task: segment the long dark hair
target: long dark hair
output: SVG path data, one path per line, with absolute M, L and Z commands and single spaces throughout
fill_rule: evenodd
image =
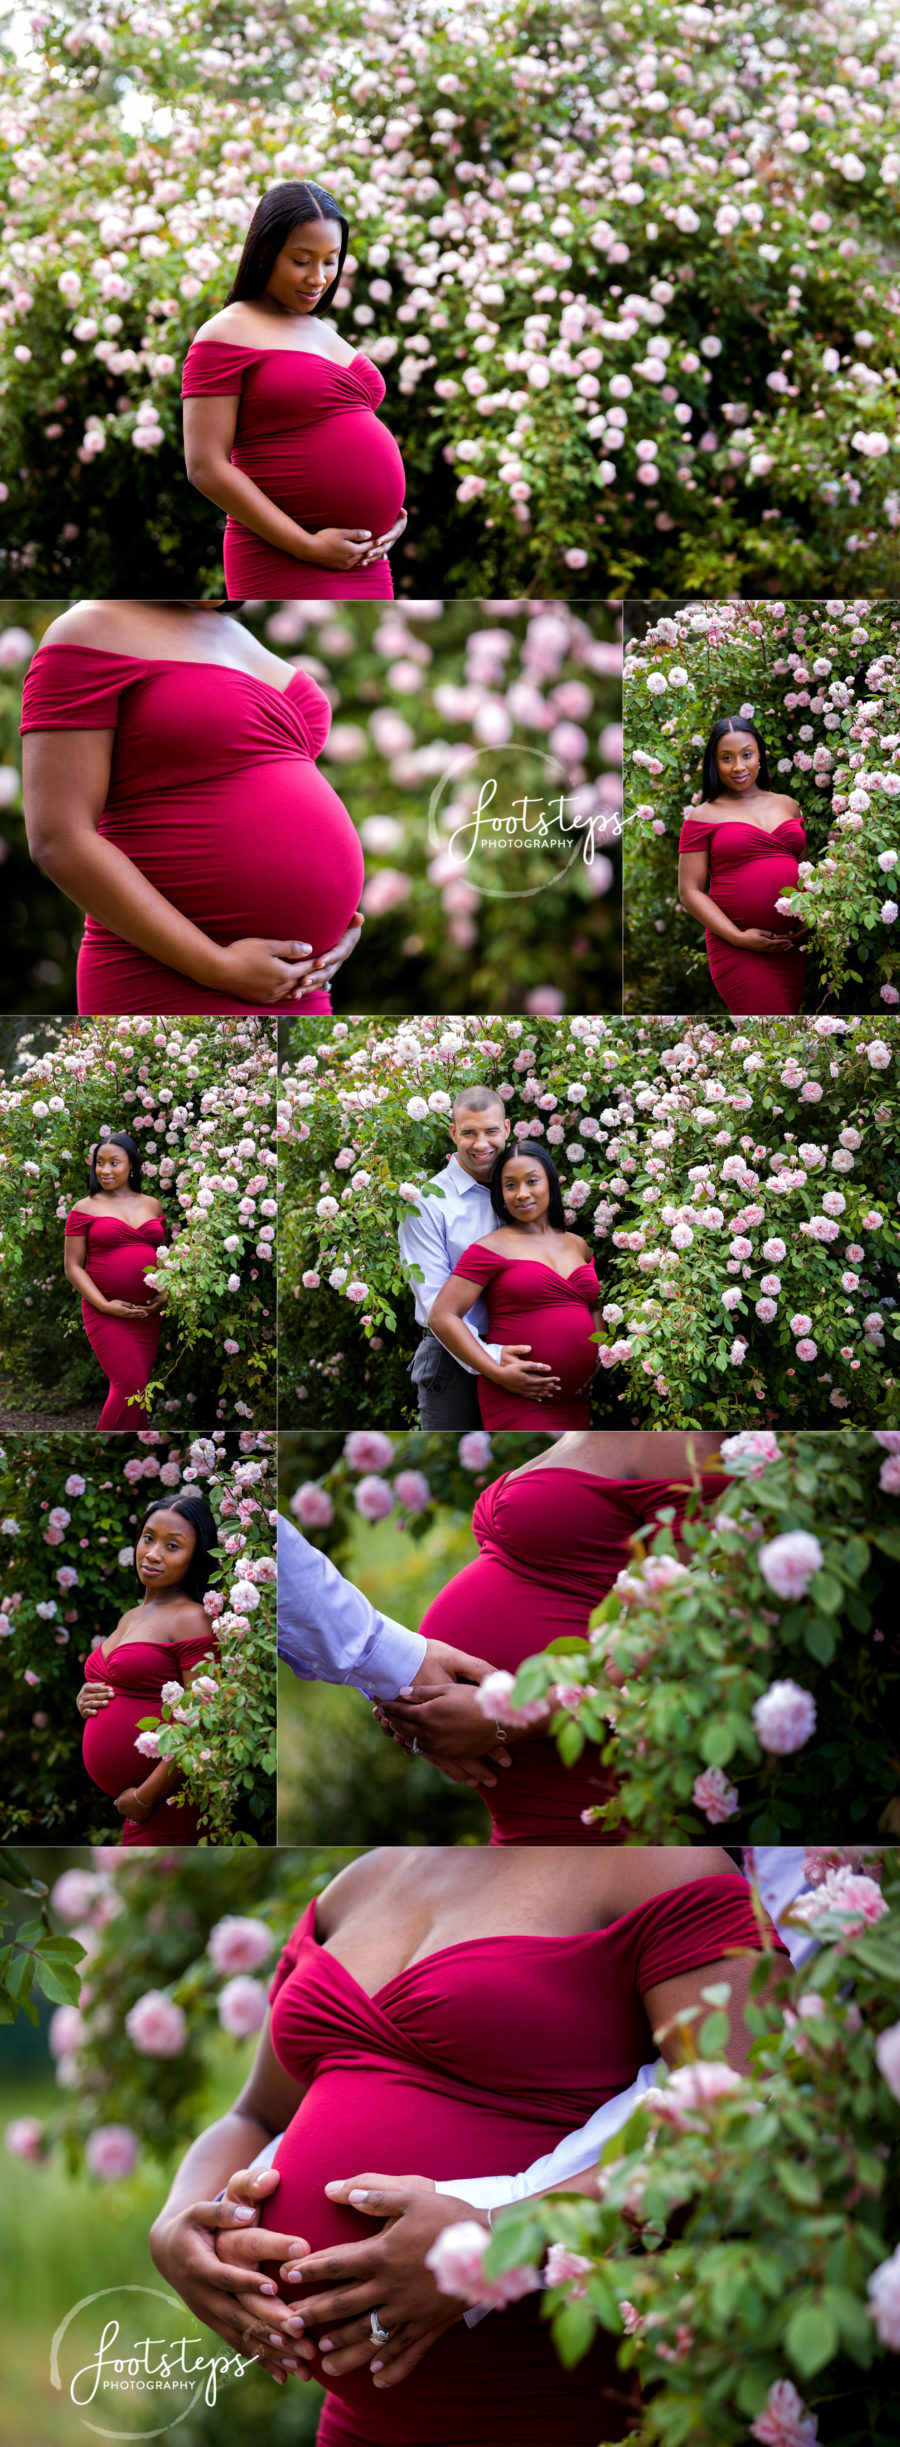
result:
M 522 1139 L 511 1148 L 506 1146 L 495 1159 L 490 1178 L 489 1185 L 492 1207 L 502 1222 L 515 1225 L 515 1218 L 508 1212 L 502 1193 L 502 1174 L 505 1166 L 517 1156 L 533 1158 L 541 1165 L 547 1177 L 549 1188 L 548 1220 L 552 1228 L 565 1232 L 566 1226 L 559 1177 L 552 1159 L 543 1147 L 531 1139 Z
M 208 1586 L 212 1567 L 211 1552 L 217 1546 L 217 1525 L 210 1507 L 200 1492 L 185 1491 L 172 1497 L 156 1498 L 146 1509 L 138 1531 L 138 1540 L 147 1522 L 162 1509 L 184 1516 L 195 1532 L 196 1542 L 182 1585 L 187 1596 L 200 1603 Z
M 129 1187 L 140 1193 L 142 1177 L 142 1167 L 139 1149 L 132 1137 L 124 1131 L 110 1133 L 94 1147 L 90 1160 L 89 1186 L 91 1195 L 103 1195 L 96 1173 L 96 1159 L 103 1146 L 113 1145 L 125 1151 L 129 1158 Z
M 293 229 L 304 222 L 334 220 L 340 224 L 341 240 L 337 275 L 312 312 L 322 313 L 330 306 L 340 282 L 349 240 L 349 224 L 331 193 L 310 180 L 281 182 L 265 192 L 254 213 L 237 270 L 226 304 L 257 298 L 266 287 L 275 262 Z
M 712 729 L 704 754 L 702 780 L 703 799 L 707 801 L 717 798 L 723 786 L 717 768 L 715 752 L 718 743 L 728 732 L 750 734 L 756 742 L 759 752 L 759 786 L 768 791 L 770 784 L 765 743 L 752 720 L 739 715 L 721 719 Z

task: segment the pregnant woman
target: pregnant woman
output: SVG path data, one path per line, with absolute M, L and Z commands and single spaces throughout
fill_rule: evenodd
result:
M 453 1355 L 478 1371 L 478 1394 L 483 1424 L 490 1429 L 544 1427 L 564 1429 L 589 1426 L 588 1388 L 598 1363 L 593 1337 L 597 1330 L 600 1287 L 587 1242 L 566 1229 L 558 1176 L 551 1159 L 541 1147 L 498 1155 L 489 1182 L 492 1205 L 502 1225 L 465 1251 L 430 1307 L 429 1328 Z M 493 1360 L 461 1322 L 482 1295 L 487 1301 L 490 1339 L 552 1369 L 546 1392 L 527 1397 L 506 1391 L 504 1363 Z
M 164 1297 L 146 1284 L 146 1273 L 153 1268 L 166 1229 L 158 1199 L 142 1193 L 139 1149 L 129 1134 L 117 1131 L 92 1151 L 89 1196 L 66 1217 L 64 1261 L 67 1280 L 80 1292 L 83 1324 L 92 1348 L 109 1382 L 109 1391 L 97 1425 L 105 1429 L 135 1428 L 148 1423 L 143 1393 L 153 1374 Z
M 732 1015 L 794 1014 L 800 1010 L 805 985 L 806 959 L 800 922 L 778 911 L 778 898 L 798 886 L 798 862 L 805 856 L 806 842 L 801 812 L 795 799 L 770 789 L 765 745 L 751 720 L 740 716 L 723 718 L 713 728 L 704 754 L 702 804 L 685 815 L 679 846 L 679 895 L 683 908 L 705 927 L 710 974 L 717 993 Z
M 492 1482 L 478 1498 L 472 1519 L 480 1556 L 449 1581 L 430 1606 L 420 1627 L 425 1638 L 466 1645 L 510 1673 L 555 1640 L 586 1637 L 591 1615 L 631 1559 L 631 1537 L 652 1539 L 661 1507 L 673 1508 L 676 1539 L 693 1493 L 709 1504 L 729 1483 L 716 1464 L 719 1433 L 593 1431 L 565 1436 L 545 1454 Z M 484 1797 L 491 1814 L 491 1844 L 620 1845 L 627 1831 L 607 1832 L 582 1816 L 613 1798 L 617 1785 L 613 1768 L 601 1766 L 596 1747 L 588 1743 L 572 1768 L 561 1761 L 555 1740 L 531 1726 L 524 1733 L 497 1728 L 512 1756 Z M 451 1690 L 385 1703 L 378 1710 L 383 1725 L 436 1764 L 448 1767 L 486 1755 L 485 1720 L 474 1689 L 455 1684 Z
M 258 2287 L 276 2279 L 282 2299 L 300 2312 L 318 2289 L 303 2277 L 311 2248 L 319 2286 L 329 2278 L 328 2253 L 373 2233 L 371 2219 L 327 2197 L 325 2188 L 376 2164 L 386 2177 L 440 2179 L 450 2166 L 481 2177 L 527 2166 L 629 2083 L 652 2052 L 652 2032 L 667 2024 L 662 2050 L 674 2062 L 672 2020 L 720 1976 L 730 1984 L 728 2060 L 742 2071 L 748 2046 L 744 2018 L 751 1971 L 762 1946 L 749 1888 L 721 1851 L 710 1846 L 693 1855 L 649 1848 L 596 1862 L 537 1850 L 512 1862 L 455 1848 L 374 1852 L 350 1865 L 302 1916 L 280 1960 L 255 2066 L 234 2108 L 194 2142 L 150 2237 L 155 2264 L 201 2317 L 209 2317 L 209 2287 L 216 2287 L 214 2323 L 245 2355 L 258 2353 L 275 2373 L 296 2368 L 296 2348 L 277 2296 L 271 2310 Z M 339 2372 L 325 2343 L 310 2366 L 329 2391 L 318 2429 L 318 2447 L 589 2447 L 633 2433 L 641 2417 L 636 2382 L 616 2368 L 616 2340 L 603 2334 L 573 2370 L 562 2369 L 534 2294 L 473 2326 L 461 2325 L 463 2306 L 435 2296 L 435 2322 L 446 2328 L 411 2374 L 387 2392 L 377 2381 L 378 2353 L 362 2339 L 363 2366 Z M 234 2263 L 215 2194 L 279 2133 L 274 2165 L 280 2181 L 260 2213 L 274 2252 L 256 2275 Z M 472 2210 L 453 2195 L 427 2204 L 431 2236 Z M 391 2308 L 375 2297 L 374 2325 L 391 2330 Z M 569 2188 L 597 2197 L 593 2170 Z
M 147 1510 L 137 1541 L 135 1563 L 144 1594 L 141 1603 L 126 1611 L 110 1637 L 87 1656 L 84 1681 L 76 1703 L 85 1723 L 82 1759 L 90 1779 L 112 1798 L 124 1821 L 123 1846 L 149 1843 L 196 1845 L 201 1826 L 196 1807 L 168 1805 L 182 1780 L 179 1769 L 163 1759 L 138 1781 L 145 1760 L 135 1744 L 140 1720 L 161 1713 L 163 1685 L 177 1681 L 186 1691 L 201 1662 L 217 1658 L 217 1639 L 202 1604 L 210 1573 L 210 1552 L 216 1541 L 216 1523 L 204 1497 L 192 1493 L 155 1501 Z
M 388 551 L 404 531 L 404 470 L 398 447 L 376 413 L 385 396 L 385 383 L 369 357 L 350 348 L 325 317 L 338 289 L 349 237 L 348 223 L 327 189 L 304 181 L 280 183 L 264 195 L 254 215 L 227 305 L 200 329 L 188 352 L 183 374 L 185 456 L 188 478 L 227 515 L 224 556 L 227 591 L 231 598 L 286 599 L 318 597 L 385 599 L 393 596 Z
M 77 604 L 52 623 L 29 667 L 22 696 L 24 809 L 31 855 L 66 895 L 88 912 L 78 963 L 78 1009 L 93 1015 L 330 1013 L 330 978 L 357 941 L 363 862 L 356 829 L 342 801 L 315 766 L 331 726 L 328 702 L 317 683 L 260 645 L 223 606 L 122 600 Z

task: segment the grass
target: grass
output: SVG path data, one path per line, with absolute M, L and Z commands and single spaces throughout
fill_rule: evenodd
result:
M 79 2409 L 70 2402 L 66 2385 L 57 2392 L 50 2379 L 50 2338 L 69 2308 L 89 2294 L 129 2284 L 163 2286 L 148 2251 L 147 2230 L 168 2189 L 169 2175 L 148 2159 L 126 2183 L 98 2184 L 86 2175 L 70 2176 L 57 2156 L 38 2166 L 5 2156 L 0 2282 L 5 2349 L 4 2387 L 0 2395 L 0 2447 L 88 2447 L 93 2437 L 110 2435 L 108 2409 Z M 277 2388 L 265 2373 L 253 2370 L 224 2386 L 213 2409 L 201 2404 L 179 2421 L 173 2434 L 181 2447 L 259 2447 L 312 2447 L 323 2396 L 313 2386 Z M 45 2078 L 5 2083 L 5 2116 L 33 2114 L 46 2121 L 59 2107 L 59 2091 Z M 216 2064 L 206 2120 L 214 2118 L 234 2096 L 253 2045 L 244 2049 L 224 2048 Z M 176 2333 L 201 2336 L 201 2353 L 225 2352 L 223 2342 L 197 2324 L 185 2309 Z M 148 2412 L 138 2414 L 130 2431 L 124 2407 L 120 2417 L 123 2436 L 147 2434 Z M 153 2418 L 173 2422 L 179 2399 L 162 2399 L 169 2409 Z

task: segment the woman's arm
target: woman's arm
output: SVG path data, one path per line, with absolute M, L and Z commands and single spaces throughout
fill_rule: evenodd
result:
M 305 972 L 315 965 L 310 944 L 250 937 L 221 947 L 171 905 L 124 852 L 98 833 L 108 795 L 114 732 L 56 731 L 26 733 L 23 745 L 23 776 L 26 829 L 31 857 L 68 897 L 116 935 L 197 984 L 248 1002 L 279 1001 L 305 988 Z
M 527 1367 L 519 1364 L 519 1359 L 526 1359 L 531 1346 L 504 1346 L 519 1356 L 500 1363 L 493 1360 L 486 1349 L 463 1325 L 462 1320 L 481 1296 L 482 1288 L 455 1274 L 448 1277 L 433 1301 L 429 1313 L 428 1326 L 454 1357 L 507 1392 L 532 1400 L 558 1393 L 561 1382 L 546 1363 L 531 1362 Z M 540 1385 L 535 1383 L 536 1372 L 541 1377 Z
M 247 2357 L 256 2357 L 276 2376 L 296 2365 L 296 2347 L 288 2325 L 292 2315 L 268 2271 L 260 2274 L 260 2263 L 281 2263 L 309 2249 L 304 2239 L 253 2223 L 261 2203 L 277 2190 L 278 2174 L 271 2171 L 243 2180 L 243 2200 L 216 2201 L 216 2197 L 292 2119 L 303 2095 L 303 2087 L 286 2076 L 275 2055 L 266 2022 L 251 2073 L 233 2108 L 198 2137 L 179 2166 L 167 2200 L 150 2229 L 149 2246 L 154 2265 L 195 2314 Z M 220 2231 L 230 2237 L 229 2264 L 216 2257 L 216 2236 Z
M 698 923 L 725 943 L 744 950 L 766 951 L 776 945 L 781 951 L 795 947 L 793 938 L 770 930 L 755 927 L 741 929 L 730 919 L 710 896 L 707 890 L 709 867 L 707 851 L 693 850 L 679 854 L 678 887 L 681 905 Z
M 126 1788 L 116 1797 L 115 1806 L 123 1816 L 142 1824 L 162 1802 L 181 1787 L 184 1781 L 183 1771 L 174 1760 L 161 1758 L 140 1785 Z M 195 1673 L 203 1669 L 203 1660 L 199 1660 L 198 1665 L 184 1673 L 183 1688 L 188 1696 Z
M 367 558 L 373 543 L 371 531 L 330 527 L 312 535 L 273 503 L 250 478 L 232 465 L 230 454 L 235 440 L 240 394 L 216 396 L 198 395 L 185 398 L 183 422 L 186 471 L 190 482 L 218 507 L 266 542 L 301 562 L 338 570 L 351 570 Z

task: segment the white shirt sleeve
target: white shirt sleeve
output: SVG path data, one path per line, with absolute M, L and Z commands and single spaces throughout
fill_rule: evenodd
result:
M 400 1690 L 414 1679 L 426 1655 L 425 1637 L 377 1611 L 360 1590 L 347 1580 L 323 1552 L 312 1545 L 284 1515 L 278 1518 L 278 1654 L 298 1678 L 351 1685 L 370 1696 L 385 1699 L 396 1698 Z
M 435 2181 L 435 2192 L 463 2199 L 473 2206 L 486 2209 L 507 2205 L 551 2188 L 563 2188 L 568 2182 L 596 2165 L 606 2141 L 623 2128 L 647 2089 L 658 2083 L 666 2068 L 659 2057 L 641 2069 L 630 2087 L 600 2107 L 582 2128 L 564 2138 L 553 2151 L 533 2162 L 526 2170 L 516 2175 Z
M 413 1282 L 417 1318 L 420 1324 L 427 1326 L 434 1301 L 453 1270 L 453 1262 L 449 1252 L 443 1218 L 430 1209 L 427 1201 L 400 1222 L 399 1239 L 401 1255 L 408 1266 L 416 1266 L 421 1270 L 422 1280 Z M 503 1345 L 488 1343 L 466 1316 L 461 1322 L 490 1357 L 499 1362 Z M 458 1364 L 471 1374 L 479 1374 L 461 1359 Z

